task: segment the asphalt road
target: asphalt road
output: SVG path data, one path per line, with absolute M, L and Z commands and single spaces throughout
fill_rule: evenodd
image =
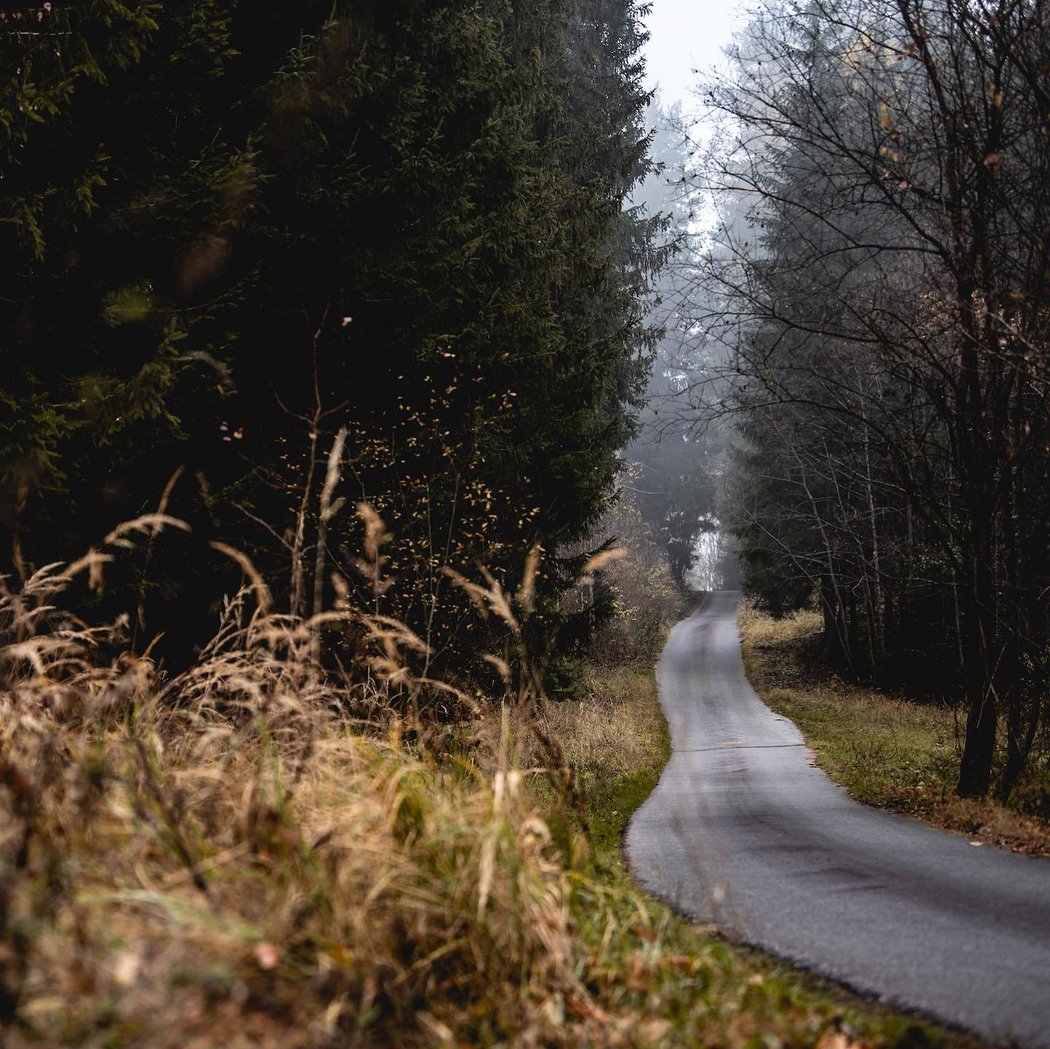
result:
M 744 677 L 735 617 L 739 593 L 711 594 L 698 611 L 672 631 L 658 667 L 661 703 L 672 730 L 673 755 L 655 791 L 633 817 L 625 837 L 629 862 L 639 884 L 693 918 L 718 924 L 729 935 L 870 994 L 1001 1043 L 1050 1047 L 1050 862 L 970 845 L 968 839 L 857 804 L 819 770 L 795 725 L 763 705 Z

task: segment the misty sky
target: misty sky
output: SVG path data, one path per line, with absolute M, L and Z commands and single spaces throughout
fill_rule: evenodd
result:
M 659 85 L 660 100 L 667 108 L 677 100 L 681 101 L 684 109 L 695 109 L 697 104 L 690 91 L 697 81 L 692 68 L 710 66 L 720 61 L 722 48 L 729 42 L 736 24 L 741 5 L 738 0 L 653 0 L 653 10 L 645 22 L 651 35 L 646 50 L 648 86 Z

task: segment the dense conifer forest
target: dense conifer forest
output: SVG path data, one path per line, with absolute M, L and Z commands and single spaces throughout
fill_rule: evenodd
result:
M 16 578 L 96 545 L 116 523 L 163 508 L 192 527 L 191 537 L 160 540 L 115 568 L 101 603 L 110 612 L 134 599 L 139 637 L 163 634 L 158 652 L 178 663 L 210 636 L 223 587 L 235 589 L 241 571 L 209 544 L 229 543 L 251 558 L 284 608 L 302 615 L 329 606 L 333 569 L 353 588 L 362 581 L 352 565 L 363 532 L 352 506 L 366 501 L 392 534 L 390 608 L 445 654 L 465 620 L 441 568 L 480 562 L 496 573 L 518 565 L 533 545 L 555 552 L 585 538 L 609 502 L 617 464 L 648 374 L 647 280 L 660 258 L 657 219 L 623 208 L 627 194 L 648 169 L 638 10 L 631 2 L 256 4 L 203 0 L 177 5 L 102 1 L 9 11 L 2 28 L 2 357 L 0 376 L 0 570 Z M 335 443 L 341 481 L 330 500 L 350 507 L 321 522 L 316 510 Z M 539 583 L 550 611 L 571 574 L 552 556 Z

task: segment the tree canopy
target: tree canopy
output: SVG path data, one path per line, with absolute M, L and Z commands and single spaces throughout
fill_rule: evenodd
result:
M 165 505 L 195 526 L 193 554 L 157 554 L 133 571 L 147 633 L 164 627 L 172 652 L 193 642 L 186 611 L 211 594 L 220 562 L 205 540 L 222 538 L 248 553 L 294 611 L 309 611 L 307 593 L 328 592 L 326 578 L 310 579 L 318 537 L 313 513 L 335 437 L 343 430 L 340 497 L 376 507 L 393 535 L 390 570 L 399 577 L 397 613 L 435 638 L 458 630 L 453 613 L 435 622 L 445 565 L 480 561 L 496 572 L 516 567 L 533 544 L 552 551 L 586 535 L 610 499 L 618 449 L 629 439 L 649 365 L 643 290 L 657 259 L 654 222 L 624 209 L 626 195 L 648 167 L 639 6 L 628 0 L 543 0 L 288 4 L 201 0 L 178 4 L 92 0 L 81 5 L 46 4 L 17 29 L 0 29 L 0 167 L 5 189 L 0 209 L 5 295 L 0 307 L 0 558 L 15 575 L 94 544 L 115 522 Z M 331 563 L 351 581 L 361 523 L 344 512 L 325 538 Z M 566 579 L 552 556 L 543 584 L 553 596 Z
M 815 0 L 769 4 L 741 39 L 732 75 L 711 88 L 710 101 L 728 120 L 707 177 L 731 213 L 716 235 L 707 272 L 718 315 L 710 319 L 734 357 L 737 405 L 745 412 L 735 513 L 750 586 L 787 608 L 819 593 L 830 652 L 856 675 L 891 678 L 933 667 L 943 689 L 957 686 L 967 700 L 966 730 L 959 789 L 965 794 L 1012 790 L 1046 718 L 1050 432 L 1047 337 L 1049 229 L 1045 182 L 1050 160 L 1050 113 L 1044 75 L 1050 53 L 1050 24 L 1040 0 L 964 3 L 953 0 L 895 0 L 885 3 Z

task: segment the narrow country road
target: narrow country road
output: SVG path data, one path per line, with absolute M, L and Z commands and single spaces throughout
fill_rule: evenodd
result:
M 743 674 L 735 616 L 740 594 L 725 592 L 710 595 L 700 609 L 672 631 L 658 669 L 662 705 L 672 730 L 673 755 L 655 791 L 630 822 L 626 838 L 629 861 L 639 884 L 693 918 L 718 923 L 728 934 L 871 994 L 1002 1043 L 1050 1047 L 1050 861 L 1010 854 L 853 802 L 817 768 L 795 725 L 763 706 Z

